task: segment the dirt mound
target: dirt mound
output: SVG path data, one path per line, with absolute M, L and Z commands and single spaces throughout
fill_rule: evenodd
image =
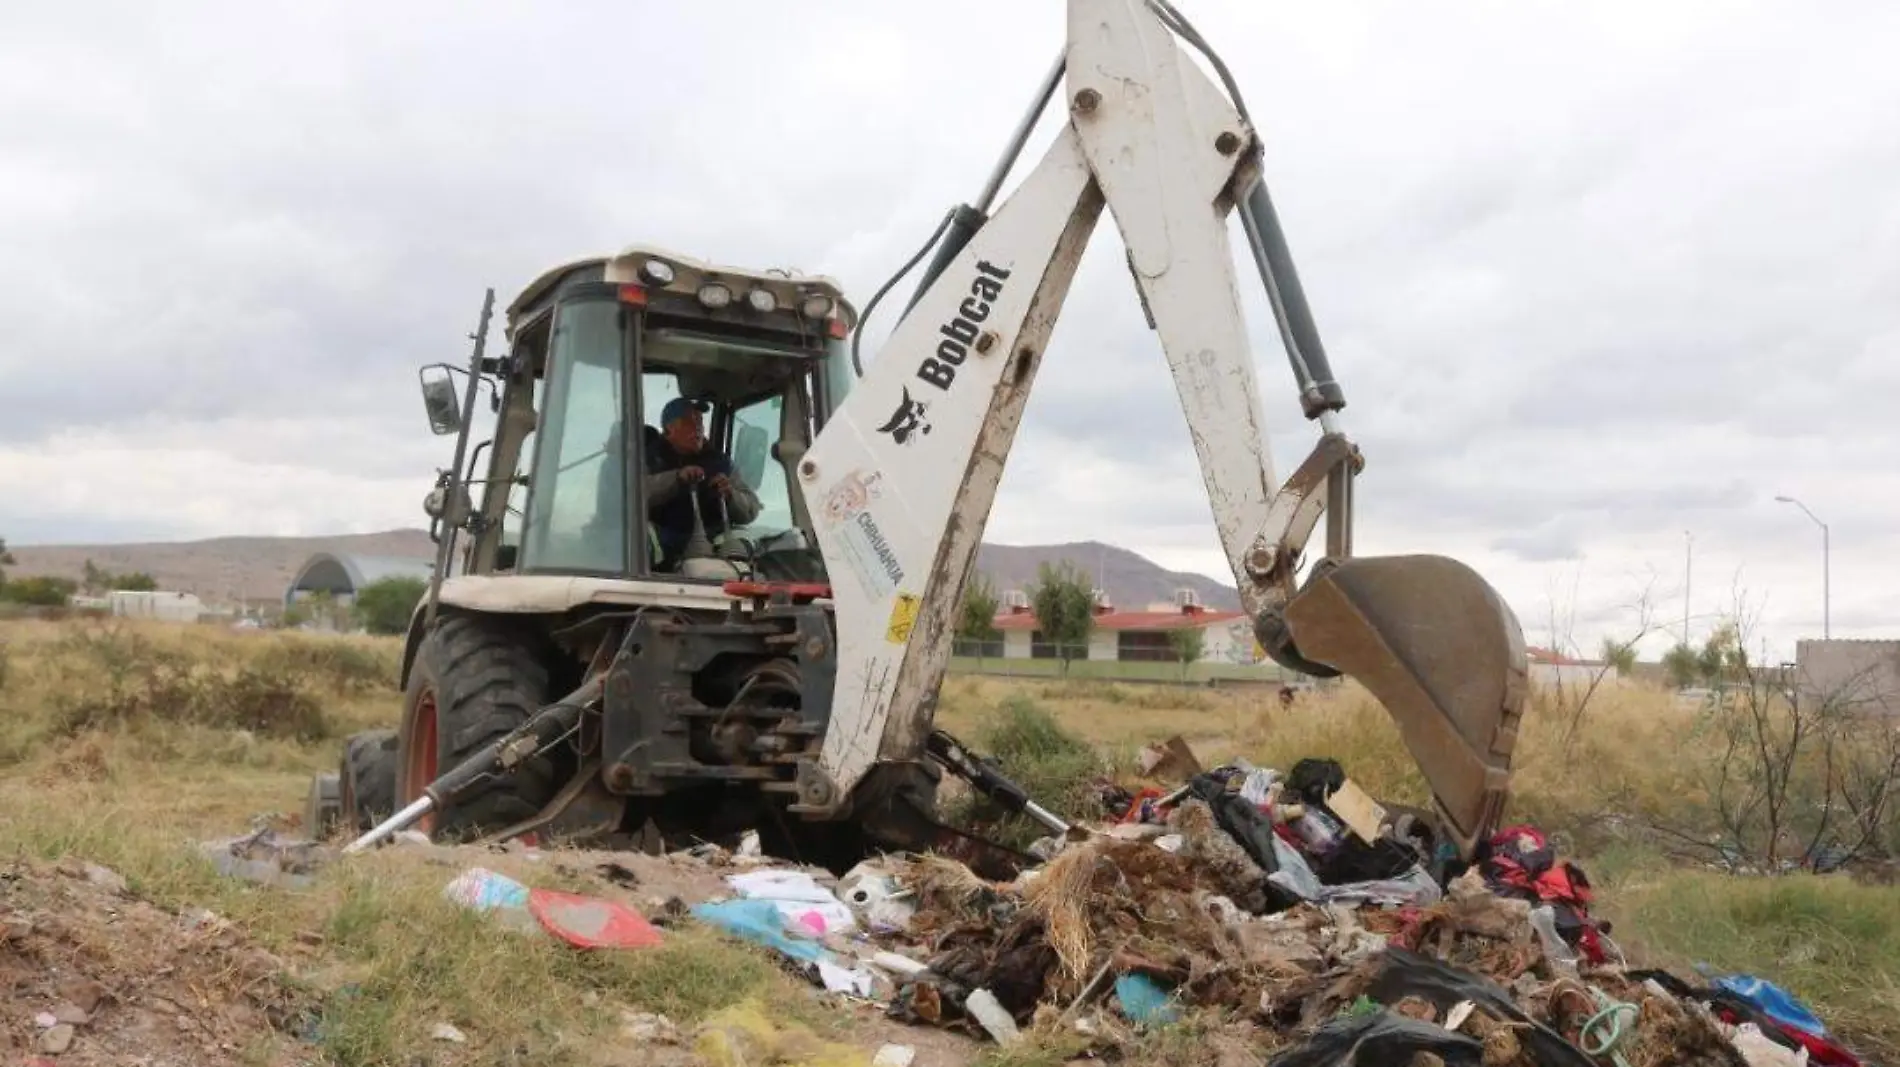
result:
M 285 962 L 249 944 L 234 926 L 204 911 L 175 914 L 128 895 L 123 878 L 105 868 L 74 863 L 53 867 L 15 863 L 0 869 L 0 1004 L 0 1046 L 7 1062 L 176 1067 L 238 1061 L 290 1064 L 305 1058 L 288 1054 L 293 1042 L 278 1033 L 307 1019 L 302 998 L 284 982 Z

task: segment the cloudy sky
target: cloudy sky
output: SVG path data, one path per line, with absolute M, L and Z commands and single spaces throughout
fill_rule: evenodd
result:
M 862 302 L 913 250 L 951 203 L 972 197 L 1062 36 L 1062 6 L 1049 0 L 678 4 L 141 4 L 7 5 L 0 27 L 0 307 L 11 331 L 0 351 L 0 533 L 17 544 L 368 531 L 422 523 L 418 503 L 450 445 L 427 434 L 413 376 L 419 362 L 462 358 L 484 285 L 506 298 L 547 265 L 642 240 L 714 260 L 831 272 Z M 1772 656 L 1821 628 L 1821 532 L 1777 494 L 1795 495 L 1832 525 L 1834 635 L 1900 636 L 1891 593 L 1900 574 L 1900 181 L 1900 6 L 1866 2 L 1305 4 L 1180 0 L 1236 73 L 1268 144 L 1269 177 L 1369 466 L 1360 487 L 1362 552 L 1435 551 L 1463 557 L 1498 583 L 1537 642 L 1557 633 L 1585 646 L 1635 627 L 1646 590 L 1665 644 L 1683 627 L 1685 535 L 1693 535 L 1692 631 L 1699 635 L 1745 590 Z M 988 527 L 998 542 L 1108 539 L 1176 567 L 1221 575 L 1221 559 L 1158 343 L 1144 328 L 1113 229 L 1104 224 L 1083 265 Z M 1283 474 L 1310 442 L 1263 300 L 1252 300 L 1261 379 Z

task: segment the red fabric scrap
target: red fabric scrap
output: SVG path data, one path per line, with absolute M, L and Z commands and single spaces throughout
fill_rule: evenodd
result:
M 1861 1067 L 1861 1061 L 1851 1053 L 1832 1041 L 1806 1032 L 1776 1019 L 1775 1024 L 1787 1037 L 1797 1042 L 1808 1050 L 1810 1063 L 1827 1067 Z
M 530 889 L 528 904 L 529 910 L 549 932 L 572 945 L 582 948 L 639 948 L 656 946 L 662 943 L 661 933 L 635 910 L 617 902 L 546 889 Z

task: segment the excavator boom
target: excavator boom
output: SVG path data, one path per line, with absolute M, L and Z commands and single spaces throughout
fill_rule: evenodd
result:
M 1168 0 L 1068 0 L 1068 44 L 976 206 L 959 207 L 914 302 L 797 469 L 831 578 L 838 636 L 836 693 L 820 763 L 801 770 L 796 811 L 835 816 L 873 765 L 924 759 L 959 603 L 1018 424 L 1081 255 L 1105 207 L 1113 218 L 1187 419 L 1220 541 L 1263 644 L 1277 661 L 1314 674 L 1352 676 L 1385 705 L 1433 789 L 1450 835 L 1466 856 L 1494 823 L 1508 790 L 1511 748 L 1524 695 L 1525 654 L 1518 622 L 1496 592 L 1467 566 L 1435 556 L 1356 558 L 1351 553 L 1352 487 L 1363 458 L 1338 425 L 1345 398 L 1328 365 L 1262 179 L 1260 141 L 1224 65 Z M 1322 430 L 1313 452 L 1283 485 L 1273 468 L 1226 223 L 1237 211 L 1291 363 L 1304 415 Z M 1042 108 L 1061 82 L 1069 120 L 1013 193 L 990 213 L 993 199 Z M 1306 542 L 1322 517 L 1328 519 L 1325 556 L 1298 582 Z M 1223 84 L 1205 75 L 1183 46 L 1202 52 Z

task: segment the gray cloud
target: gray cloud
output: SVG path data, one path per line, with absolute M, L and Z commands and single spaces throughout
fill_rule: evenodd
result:
M 968 2 L 953 17 L 890 5 L 481 8 L 426 0 L 374 21 L 323 8 L 35 7 L 0 14 L 0 311 L 12 328 L 0 360 L 8 407 L 0 427 L 0 531 L 16 541 L 367 528 L 418 522 L 417 502 L 449 448 L 425 433 L 413 385 L 418 362 L 461 358 L 484 285 L 506 299 L 547 265 L 645 240 L 703 257 L 828 271 L 862 300 L 921 242 L 946 206 L 972 195 L 1061 37 L 1061 6 Z M 1766 621 L 1778 642 L 1818 628 L 1815 528 L 1774 495 L 1797 494 L 1834 523 L 1836 630 L 1893 627 L 1878 591 L 1900 578 L 1893 396 L 1900 395 L 1900 203 L 1889 177 L 1900 168 L 1900 79 L 1888 54 L 1900 11 L 1866 0 L 1827 4 L 1825 18 L 1797 5 L 1272 7 L 1201 0 L 1182 5 L 1235 69 L 1266 139 L 1268 176 L 1369 464 L 1359 499 L 1367 551 L 1441 550 L 1472 559 L 1529 618 L 1580 568 L 1578 626 L 1615 629 L 1644 584 L 1679 596 L 1682 531 L 1696 531 L 1696 618 L 1716 610 L 1734 573 L 1773 594 Z M 1111 540 L 1217 576 L 1224 571 L 1158 339 L 1144 325 L 1106 217 L 1058 327 L 988 529 L 1001 540 Z M 1271 321 L 1246 258 L 1240 264 L 1267 419 L 1282 474 L 1310 444 Z M 915 281 L 895 290 L 865 339 L 872 353 Z

